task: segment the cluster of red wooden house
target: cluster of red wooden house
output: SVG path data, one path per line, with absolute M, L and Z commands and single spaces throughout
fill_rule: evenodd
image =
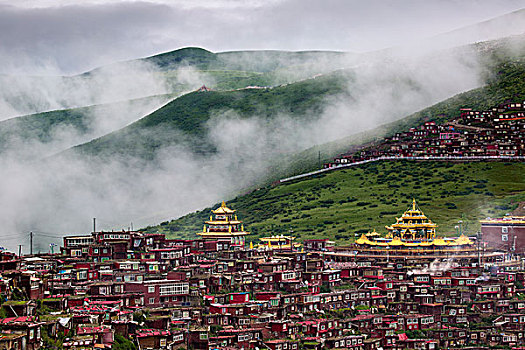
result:
M 467 108 L 461 109 L 460 117 L 444 124 L 439 125 L 432 121 L 425 123 L 417 128 L 412 128 L 405 132 L 397 133 L 391 137 L 386 138 L 380 143 L 348 154 L 344 154 L 338 157 L 331 163 L 324 165 L 330 167 L 383 157 L 465 157 L 520 157 L 525 156 L 525 106 L 521 103 L 509 103 L 484 111 L 476 111 Z
M 493 269 L 490 273 L 480 266 L 475 258 L 461 266 L 435 269 L 429 261 L 376 259 L 336 261 L 325 239 L 305 241 L 302 249 L 274 250 L 243 247 L 218 249 L 217 242 L 206 240 L 168 240 L 161 234 L 149 234 L 133 231 L 121 232 L 97 232 L 90 235 L 65 237 L 60 253 L 17 257 L 13 253 L 3 252 L 0 260 L 1 287 L 0 349 L 35 349 L 44 348 L 83 349 L 112 348 L 118 340 L 128 339 L 139 349 L 261 349 L 284 350 L 309 349 L 428 349 L 469 347 L 482 350 L 492 346 L 525 347 L 525 296 L 523 288 L 525 273 L 521 267 Z

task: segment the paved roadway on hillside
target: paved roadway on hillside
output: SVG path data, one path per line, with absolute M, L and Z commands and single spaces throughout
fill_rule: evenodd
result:
M 486 160 L 505 161 L 525 161 L 525 156 L 433 156 L 411 157 L 388 157 L 385 156 L 346 164 L 340 164 L 335 166 L 314 171 L 285 178 L 279 180 L 279 183 L 283 183 L 308 177 L 330 171 L 342 169 L 378 161 L 388 161 L 392 160 L 395 161 L 404 160 L 427 161 L 482 161 Z

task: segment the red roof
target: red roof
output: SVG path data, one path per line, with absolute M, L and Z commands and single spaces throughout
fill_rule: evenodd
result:
M 23 316 L 21 317 L 15 317 L 5 318 L 0 321 L 0 323 L 5 323 L 22 322 L 33 322 L 37 320 L 32 316 Z

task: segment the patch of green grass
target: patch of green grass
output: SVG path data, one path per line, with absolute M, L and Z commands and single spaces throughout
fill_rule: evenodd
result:
M 293 234 L 300 240 L 311 238 L 329 238 L 341 244 L 353 241 L 356 236 L 374 229 L 381 233 L 386 233 L 384 226 L 392 224 L 411 204 L 412 198 L 416 199 L 420 207 L 431 220 L 439 225 L 438 233 L 442 235 L 455 235 L 459 219 L 463 221 L 463 228 L 466 233 L 473 234 L 480 228 L 479 220 L 490 216 L 494 217 L 506 214 L 514 203 L 525 200 L 525 163 L 468 163 L 393 161 L 372 163 L 363 166 L 339 170 L 303 180 L 272 187 L 268 186 L 228 201 L 228 206 L 237 211 L 240 220 L 244 220 L 247 230 L 252 232 L 249 239 L 275 234 Z M 203 223 L 209 218 L 211 207 L 172 221 L 146 228 L 147 232 L 164 232 L 170 237 L 183 237 L 196 238 L 195 233 L 201 231 Z M 485 188 L 476 188 L 476 184 L 485 184 Z

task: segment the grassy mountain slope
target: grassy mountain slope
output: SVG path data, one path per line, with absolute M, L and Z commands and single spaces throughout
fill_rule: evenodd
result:
M 97 117 L 113 118 L 115 113 L 136 113 L 135 119 L 140 118 L 145 113 L 149 112 L 148 108 L 155 108 L 167 102 L 176 96 L 171 94 L 165 94 L 126 101 L 78 108 L 52 111 L 17 117 L 6 120 L 0 122 L 0 152 L 4 152 L 14 146 L 21 147 L 35 143 L 41 143 L 45 144 L 54 141 L 58 133 L 66 131 L 70 133 L 75 133 L 79 135 L 88 135 L 93 133 L 97 123 L 96 119 Z M 74 146 L 65 144 L 63 149 Z M 76 141 L 82 142 L 82 137 Z M 99 130 L 103 132 L 112 130 Z M 117 124 L 117 127 L 125 126 Z M 98 123 L 103 122 L 99 120 Z
M 109 156 L 138 157 L 144 159 L 153 159 L 156 151 L 166 146 L 185 145 L 192 151 L 198 154 L 209 154 L 215 150 L 206 137 L 206 126 L 210 117 L 225 110 L 232 110 L 242 117 L 247 117 L 255 115 L 270 117 L 281 111 L 299 118 L 307 111 L 313 112 L 322 110 L 324 97 L 344 92 L 345 79 L 349 76 L 341 76 L 341 71 L 319 77 L 269 89 L 248 89 L 236 91 L 216 91 L 201 93 L 196 92 L 180 97 L 156 112 L 121 130 L 78 147 L 74 150 L 92 156 Z M 460 107 L 488 108 L 508 100 L 525 100 L 525 86 L 521 82 L 525 80 L 525 60 L 518 55 L 501 55 L 499 47 L 482 47 L 487 53 L 487 85 L 458 95 L 395 122 L 379 126 L 375 129 L 334 142 L 309 149 L 297 154 L 279 155 L 271 166 L 274 177 L 267 179 L 271 181 L 294 173 L 308 171 L 318 167 L 318 155 L 321 151 L 321 161 L 326 161 L 336 155 L 391 134 L 417 126 L 428 120 L 442 121 L 458 115 Z
M 396 121 L 379 126 L 373 129 L 332 142 L 316 146 L 296 154 L 286 155 L 276 160 L 273 166 L 276 174 L 286 174 L 307 172 L 319 168 L 319 153 L 321 157 L 321 163 L 329 162 L 337 155 L 343 153 L 352 153 L 357 149 L 364 147 L 372 147 L 376 143 L 393 134 L 407 130 L 412 127 L 416 127 L 427 121 L 443 122 L 460 116 L 460 108 L 487 109 L 502 103 L 514 101 L 525 101 L 525 59 L 519 57 L 511 58 L 504 56 L 502 57 L 490 57 L 491 64 L 487 70 L 487 84 L 479 88 L 464 92 Z M 283 172 L 283 165 L 287 166 Z
M 472 227 L 476 228 L 477 220 L 488 215 L 500 215 L 512 208 L 511 203 L 524 199 L 525 181 L 523 164 L 481 163 L 463 164 L 427 163 L 423 168 L 420 163 L 399 162 L 393 163 L 374 164 L 324 175 L 320 178 L 311 179 L 274 188 L 266 187 L 243 197 L 235 198 L 231 204 L 258 235 L 264 232 L 284 233 L 291 229 L 305 237 L 318 235 L 331 237 L 340 241 L 353 237 L 353 233 L 381 227 L 392 222 L 393 216 L 402 211 L 412 196 L 422 200 L 422 206 L 435 221 L 441 224 L 443 231 L 450 233 L 463 214 Z M 299 173 L 318 168 L 318 151 L 322 153 L 322 161 L 338 153 L 384 137 L 419 125 L 428 120 L 442 121 L 458 116 L 462 107 L 484 109 L 510 100 L 519 101 L 525 100 L 525 61 L 519 58 L 511 60 L 504 58 L 495 59 L 485 86 L 460 94 L 393 123 L 381 126 L 371 131 L 312 148 L 294 156 L 289 156 L 286 162 L 276 162 L 275 166 L 279 171 L 279 165 L 284 163 Z M 186 236 L 198 229 L 210 212 L 206 209 L 147 229 L 152 232 L 159 230 L 174 236 Z M 304 202 L 304 198 L 310 198 L 313 205 L 296 203 Z M 428 169 L 434 169 L 432 173 L 428 174 Z M 286 211 L 286 216 L 280 213 Z
M 525 57 L 511 61 L 503 62 L 494 67 L 494 69 L 487 80 L 487 85 L 455 96 L 416 113 L 406 118 L 384 126 L 385 128 L 390 129 L 389 134 L 402 131 L 408 128 L 430 120 L 434 120 L 438 122 L 442 122 L 452 118 L 457 118 L 460 114 L 460 108 L 471 108 L 479 110 L 489 109 L 499 104 L 514 101 L 525 101 L 525 86 L 523 83 L 525 80 Z
M 419 162 L 399 161 L 368 164 L 364 166 L 331 172 L 305 180 L 273 187 L 266 187 L 228 201 L 229 206 L 238 211 L 239 218 L 247 224 L 247 229 L 252 232 L 252 238 L 273 234 L 287 234 L 292 231 L 299 238 L 326 237 L 343 244 L 354 238 L 357 234 L 375 229 L 379 232 L 385 232 L 384 226 L 392 223 L 410 204 L 415 197 L 426 215 L 439 225 L 439 233 L 447 235 L 454 234 L 458 220 L 462 220 L 468 233 L 475 233 L 479 228 L 478 220 L 490 216 L 503 215 L 516 207 L 516 202 L 525 200 L 525 163 L 463 163 L 431 162 L 423 164 Z M 211 207 L 173 221 L 146 228 L 148 232 L 165 232 L 171 237 L 195 237 L 195 232 L 201 231 L 203 222 L 209 218 Z
M 151 63 L 163 70 L 175 70 L 181 67 L 190 66 L 200 70 L 225 70 L 258 72 L 262 73 L 295 66 L 301 66 L 313 62 L 317 62 L 322 59 L 330 60 L 349 59 L 356 56 L 355 54 L 331 51 L 299 51 L 295 52 L 291 51 L 266 50 L 248 51 L 234 51 L 214 53 L 204 49 L 195 47 L 188 47 L 156 55 L 142 59 L 145 62 Z
M 123 129 L 75 148 L 74 151 L 93 156 L 131 156 L 146 159 L 153 159 L 157 150 L 163 147 L 184 144 L 192 151 L 199 154 L 209 154 L 215 151 L 213 147 L 205 137 L 207 130 L 207 123 L 214 114 L 227 110 L 235 112 L 242 118 L 256 115 L 267 118 L 272 118 L 283 112 L 297 118 L 307 118 L 319 114 L 324 106 L 324 97 L 343 93 L 346 79 L 340 74 L 333 74 L 270 89 L 248 89 L 229 91 L 194 92 L 180 97 L 153 113 Z

